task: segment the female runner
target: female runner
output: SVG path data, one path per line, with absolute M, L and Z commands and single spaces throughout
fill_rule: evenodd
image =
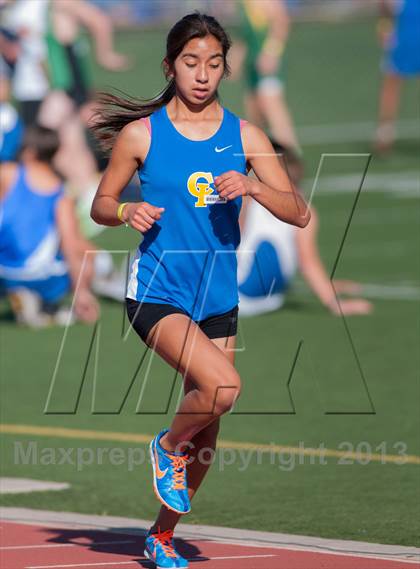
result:
M 238 118 L 220 103 L 218 93 L 219 82 L 230 72 L 226 60 L 230 41 L 225 31 L 213 17 L 196 12 L 185 16 L 168 33 L 166 54 L 163 63 L 168 84 L 160 94 L 151 100 L 124 99 L 111 95 L 104 96 L 95 129 L 97 136 L 112 149 L 111 158 L 94 200 L 91 215 L 97 223 L 114 226 L 125 223 L 144 235 L 131 269 L 126 302 L 130 322 L 143 341 L 183 375 L 185 395 L 169 429 L 162 430 L 150 443 L 154 490 L 162 505 L 157 520 L 147 535 L 145 555 L 161 567 L 185 567 L 189 564 L 176 552 L 173 541 L 173 530 L 181 515 L 190 512 L 190 502 L 210 466 L 195 459 L 202 448 L 215 449 L 220 416 L 229 411 L 240 394 L 241 380 L 234 366 L 234 351 L 238 309 L 236 249 L 240 240 L 238 219 L 243 195 L 249 195 L 281 220 L 304 228 L 311 217 L 304 200 L 294 191 L 276 157 L 270 141 L 261 129 Z M 137 169 L 139 173 L 144 202 L 119 204 L 119 195 Z M 256 179 L 246 177 L 250 167 L 255 171 Z

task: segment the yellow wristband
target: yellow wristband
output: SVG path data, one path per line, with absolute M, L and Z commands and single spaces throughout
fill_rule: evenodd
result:
M 128 206 L 128 202 L 124 202 L 119 205 L 117 212 L 117 216 L 119 220 L 125 223 L 125 222 L 122 218 L 122 214 L 124 209 L 127 204 Z

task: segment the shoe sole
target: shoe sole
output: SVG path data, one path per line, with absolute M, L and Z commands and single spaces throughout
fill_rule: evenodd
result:
M 185 515 L 191 511 L 191 508 L 186 511 L 182 511 L 178 510 L 166 502 L 160 494 L 158 490 L 156 478 L 156 468 L 153 449 L 153 444 L 155 439 L 153 439 L 149 446 L 149 450 L 152 464 L 153 476 L 153 488 L 156 496 L 161 503 L 166 507 L 172 511 L 181 515 Z

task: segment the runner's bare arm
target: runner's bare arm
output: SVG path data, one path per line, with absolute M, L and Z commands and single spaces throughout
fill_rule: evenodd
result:
M 119 204 L 119 196 L 129 182 L 142 161 L 142 157 L 146 155 L 150 137 L 146 127 L 140 121 L 136 121 L 129 124 L 123 128 L 117 138 L 113 148 L 109 163 L 105 171 L 92 204 L 91 212 L 91 216 L 97 223 L 111 226 L 120 225 L 121 223 L 117 216 L 117 211 Z
M 150 146 L 150 134 L 145 124 L 140 121 L 133 121 L 122 129 L 113 148 L 110 161 L 101 181 L 92 205 L 91 214 L 92 219 L 101 225 L 114 226 L 120 225 L 123 221 L 140 232 L 146 232 L 161 215 L 164 210 L 145 202 L 131 203 L 126 206 L 122 213 L 122 221 L 118 218 L 117 214 L 119 206 L 119 196 L 130 180 L 137 169 L 144 161 Z

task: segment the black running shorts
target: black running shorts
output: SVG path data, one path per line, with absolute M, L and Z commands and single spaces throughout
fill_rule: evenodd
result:
M 170 304 L 150 303 L 141 303 L 132 299 L 126 298 L 126 305 L 128 317 L 131 324 L 140 337 L 145 343 L 150 331 L 155 324 L 164 317 L 170 314 L 179 313 L 190 317 L 188 313 L 181 309 Z M 237 331 L 238 305 L 225 313 L 207 318 L 196 323 L 201 329 L 210 339 L 227 337 L 236 335 Z

